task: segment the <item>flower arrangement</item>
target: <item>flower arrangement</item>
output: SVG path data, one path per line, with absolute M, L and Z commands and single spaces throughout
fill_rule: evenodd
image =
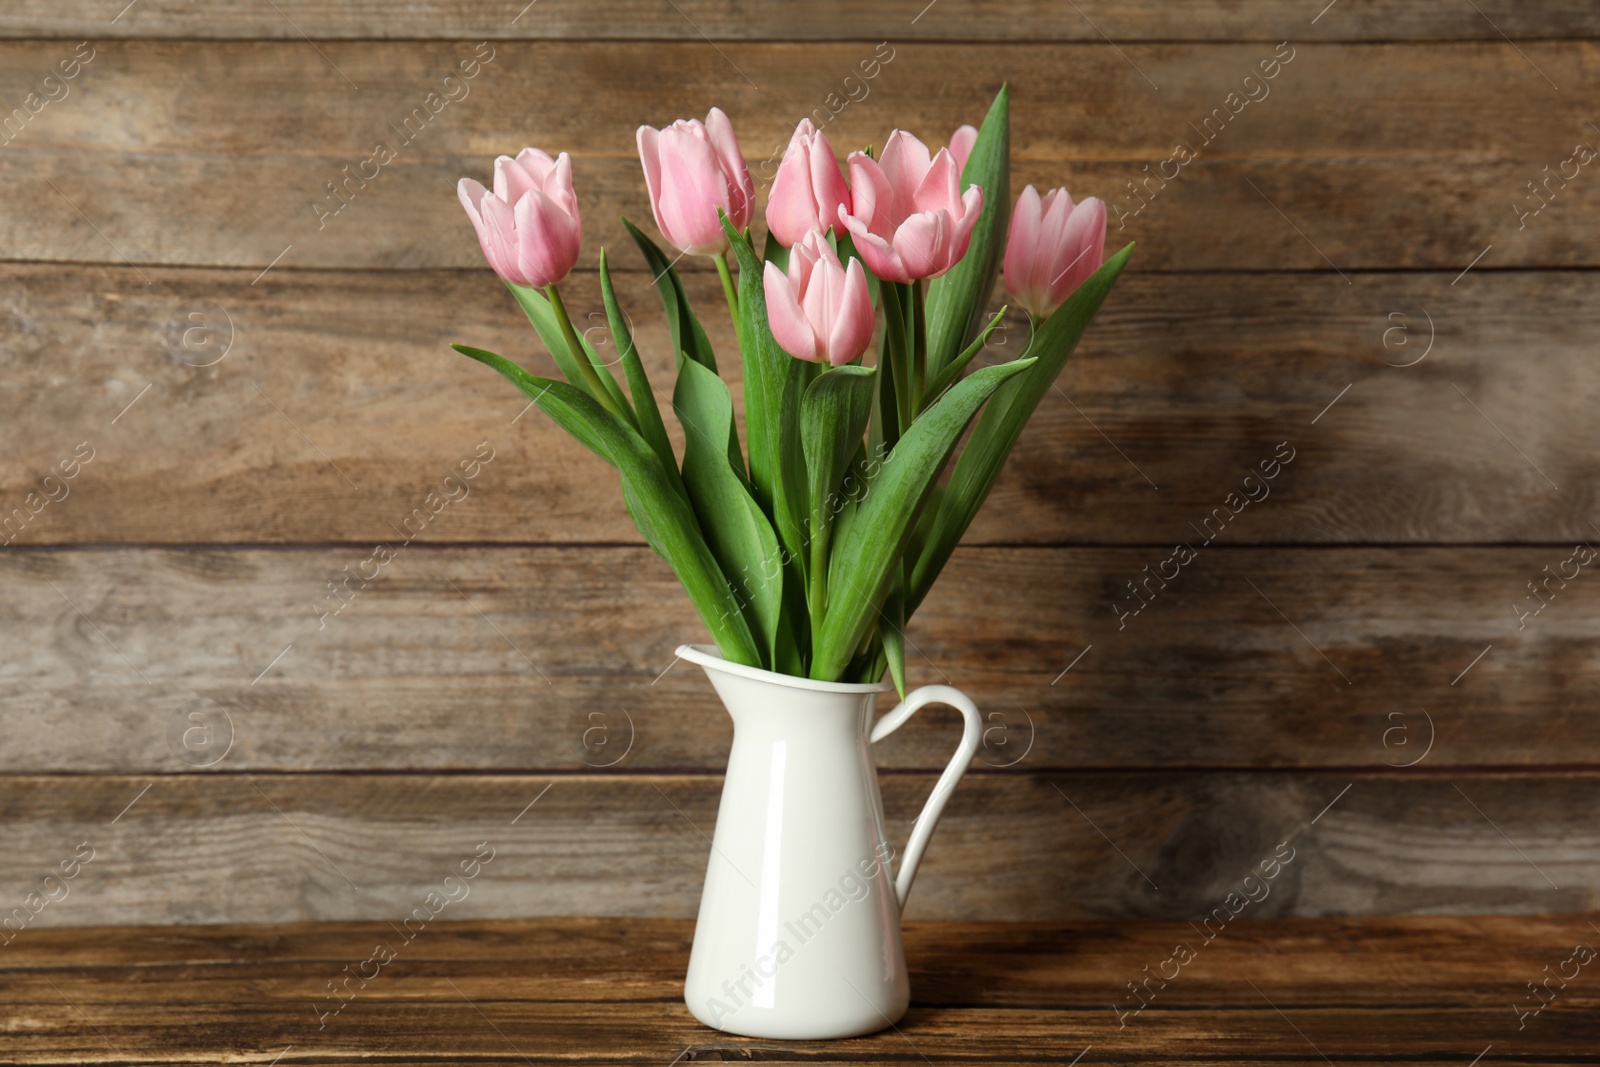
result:
M 623 219 L 655 279 L 677 358 L 672 407 L 684 434 L 683 455 L 676 454 L 614 290 L 605 250 L 599 256 L 601 295 L 624 381 L 619 381 L 573 327 L 558 287 L 578 260 L 583 230 L 569 157 L 530 149 L 495 161 L 492 190 L 464 177 L 457 190 L 490 265 L 509 287 L 566 379 L 538 378 L 503 356 L 460 344 L 455 349 L 498 370 L 553 420 L 619 472 L 624 502 L 647 543 L 673 568 L 726 660 L 822 681 L 879 681 L 886 668 L 904 693 L 904 629 L 985 500 L 1018 436 L 1117 278 L 1133 246 L 1105 260 L 1106 209 L 1098 199 L 1023 189 L 1004 234 L 999 221 L 1009 202 L 1009 107 L 1003 87 L 979 130 L 965 125 L 936 153 L 903 129 L 893 131 L 879 152 L 852 151 L 843 173 L 826 136 L 802 119 L 776 172 L 765 213 L 768 236 L 759 254 L 749 233 L 756 195 L 732 125 L 722 111 L 636 134 L 654 221 L 668 246 L 714 260 L 737 335 L 745 394 L 745 441 L 741 444 L 729 390 L 672 260 L 651 238 Z M 983 317 L 1002 264 L 1006 287 L 1031 322 L 1021 358 L 971 370 L 1006 310 Z

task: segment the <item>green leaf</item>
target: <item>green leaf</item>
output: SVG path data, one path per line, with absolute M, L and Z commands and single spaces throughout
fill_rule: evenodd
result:
M 675 353 L 686 352 L 697 362 L 716 373 L 718 368 L 709 339 L 693 313 L 679 276 L 673 266 L 674 260 L 669 260 L 658 246 L 624 217 L 622 221 L 643 255 L 652 274 L 664 307 Z
M 829 576 L 827 613 L 813 652 L 811 678 L 834 681 L 849 664 L 860 643 L 877 621 L 879 606 L 900 564 L 903 550 L 921 508 L 969 422 L 981 405 L 1003 382 L 1031 368 L 1036 361 L 1030 358 L 978 370 L 948 391 L 906 430 L 871 484 L 849 527 L 835 544 Z
M 765 667 L 777 662 L 777 631 L 782 602 L 783 560 L 774 530 L 731 464 L 726 446 L 733 426 L 733 406 L 727 385 L 714 373 L 686 356 L 681 356 L 673 406 L 685 432 L 683 478 L 704 535 L 725 576 L 732 581 L 751 629 L 763 641 Z
M 761 666 L 762 657 L 732 590 L 701 532 L 693 510 L 675 489 L 660 460 L 643 438 L 577 386 L 531 375 L 519 365 L 491 352 L 458 345 L 457 350 L 499 371 L 563 428 L 617 467 L 621 475 L 625 502 L 638 528 L 655 551 L 671 565 L 725 658 L 742 665 Z
M 507 283 L 507 287 L 512 293 L 562 373 L 569 383 L 587 393 L 586 377 L 566 341 L 556 313 L 545 296 L 534 290 Z
M 770 669 L 778 673 L 796 677 L 805 677 L 806 670 L 804 661 L 795 632 L 795 627 L 807 625 L 803 614 L 797 616 L 793 611 L 783 611 L 780 615 L 773 664 Z
M 911 565 L 920 557 L 931 536 L 938 516 L 941 512 L 946 487 L 945 483 L 938 483 L 925 500 L 921 515 L 907 544 L 905 552 L 908 573 Z
M 808 483 L 808 523 L 810 562 L 808 606 L 812 624 L 820 623 L 825 607 L 827 559 L 834 519 L 840 503 L 836 495 L 851 459 L 860 448 L 872 407 L 875 370 L 848 364 L 822 372 L 805 391 L 801 407 L 801 433 Z
M 608 268 L 606 250 L 601 248 L 599 267 L 602 296 L 613 343 L 618 352 L 633 401 L 633 407 L 641 433 L 657 454 L 670 475 L 677 479 L 677 461 L 654 395 L 626 321 L 617 302 Z
M 715 373 L 719 370 L 708 338 L 691 309 L 680 279 L 660 248 L 624 217 L 623 222 L 639 247 L 655 277 L 656 286 L 665 310 L 675 353 L 686 353 L 697 363 Z M 728 444 L 730 460 L 744 478 L 743 458 L 736 427 L 732 427 Z
M 774 235 L 769 232 L 764 245 L 762 255 L 763 262 L 773 262 L 780 270 L 787 272 L 790 250 L 777 241 Z
M 873 444 L 870 452 L 864 442 L 857 450 L 838 489 L 832 535 L 834 540 L 842 539 L 855 516 L 860 502 L 881 464 L 887 450 L 880 444 Z M 868 455 L 878 458 L 869 464 Z
M 598 352 L 588 339 L 588 330 L 578 331 L 571 321 L 557 285 L 551 285 L 546 292 L 552 308 L 571 331 L 571 339 L 579 348 L 607 396 L 595 396 L 605 407 L 637 431 L 636 415 L 614 375 L 609 364 L 601 358 Z
M 1009 187 L 1009 89 L 1003 85 L 988 112 L 962 174 L 962 186 L 976 185 L 983 190 L 983 206 L 967 252 L 956 266 L 929 286 L 927 302 L 927 377 L 934 380 L 968 343 L 986 309 L 998 270 L 1010 212 Z
M 617 413 L 628 413 L 631 408 L 608 368 L 598 357 L 594 349 L 582 335 L 574 332 L 580 351 L 574 354 L 562 326 L 563 309 L 558 309 L 547 297 L 532 290 L 510 285 L 514 294 L 568 381 L 589 394 L 594 395 L 581 366 L 574 360 L 587 359 L 594 371 L 594 377 L 605 391 Z
M 908 588 L 908 610 L 915 612 L 984 502 L 1030 416 L 1050 388 L 1131 255 L 1131 243 L 1107 261 L 1090 277 L 1038 329 L 1025 350 L 1038 361 L 1016 384 L 985 409 L 954 468 L 925 543 L 913 567 Z
M 800 410 L 805 390 L 818 371 L 818 364 L 794 358 L 781 348 L 772 335 L 766 309 L 762 266 L 747 236 L 737 233 L 724 213 L 721 220 L 739 263 L 739 314 L 736 325 L 743 362 L 746 434 L 750 463 L 750 476 L 757 501 L 771 517 L 783 546 L 804 574 L 806 486 L 800 427 Z
M 886 658 L 879 629 L 875 628 L 869 631 L 868 637 L 841 677 L 840 681 L 873 684 L 881 683 L 886 665 Z
M 883 651 L 899 698 L 903 700 L 906 694 L 904 646 L 905 606 L 903 582 L 895 581 L 892 585 L 883 610 L 884 617 L 880 620 L 879 633 Z
M 617 465 L 610 452 L 604 437 L 597 432 L 592 424 L 585 420 L 577 420 L 569 423 L 558 417 L 552 416 L 570 435 L 613 467 Z M 452 349 L 473 359 L 499 370 L 537 403 L 540 398 L 527 394 L 522 381 L 503 370 L 501 364 L 511 365 L 529 380 L 543 383 L 549 380 L 529 375 L 519 366 L 495 353 L 462 344 L 451 344 Z M 588 392 L 579 385 L 571 386 L 587 396 Z
M 923 409 L 959 379 L 966 366 L 984 347 L 988 339 L 1001 322 L 1008 307 L 1002 307 L 993 317 L 987 325 L 965 350 L 942 369 L 926 389 L 922 402 Z

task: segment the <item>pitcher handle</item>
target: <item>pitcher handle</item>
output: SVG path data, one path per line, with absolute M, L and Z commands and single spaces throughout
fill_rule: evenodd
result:
M 911 692 L 904 701 L 876 722 L 870 734 L 870 741 L 874 743 L 889 735 L 926 704 L 939 703 L 954 707 L 963 714 L 964 732 L 956 752 L 944 770 L 913 826 L 895 884 L 899 906 L 903 909 L 921 859 L 946 803 L 977 751 L 981 738 L 981 717 L 978 708 L 965 694 L 950 686 L 928 685 Z

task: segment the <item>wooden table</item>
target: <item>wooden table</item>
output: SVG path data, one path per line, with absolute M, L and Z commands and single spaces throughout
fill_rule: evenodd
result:
M 906 926 L 914 1004 L 895 1030 L 833 1044 L 744 1040 L 712 1032 L 691 1019 L 680 998 L 692 928 L 689 922 L 592 919 L 434 923 L 405 945 L 388 923 L 27 929 L 0 952 L 0 1063 L 355 1062 L 643 1063 L 743 1059 L 844 1063 L 1200 1062 L 1589 1063 L 1600 1061 L 1600 966 L 1569 963 L 1574 946 L 1600 943 L 1589 916 L 1234 921 L 1209 943 L 1187 922 L 1092 922 L 1037 924 L 915 923 Z M 400 948 L 396 956 L 334 1013 L 327 984 L 362 966 L 379 940 Z M 1145 977 L 1144 967 L 1177 975 L 1138 1013 L 1126 983 Z M 1539 1014 L 1526 984 L 1563 970 L 1577 977 L 1551 980 Z M 1180 942 L 1195 952 L 1185 965 L 1166 963 Z

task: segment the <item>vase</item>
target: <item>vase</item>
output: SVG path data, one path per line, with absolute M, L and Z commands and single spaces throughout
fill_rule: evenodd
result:
M 685 985 L 685 1000 L 693 1016 L 712 1028 L 747 1037 L 815 1040 L 856 1036 L 889 1027 L 905 1013 L 910 993 L 899 922 L 920 861 L 948 798 L 974 756 L 982 733 L 978 708 L 951 686 L 923 686 L 873 724 L 876 699 L 890 685 L 818 682 L 727 662 L 710 645 L 684 645 L 676 655 L 704 668 L 733 721 L 734 733 Z M 872 746 L 930 702 L 955 706 L 965 718 L 961 742 L 916 821 L 897 867 L 888 841 Z

